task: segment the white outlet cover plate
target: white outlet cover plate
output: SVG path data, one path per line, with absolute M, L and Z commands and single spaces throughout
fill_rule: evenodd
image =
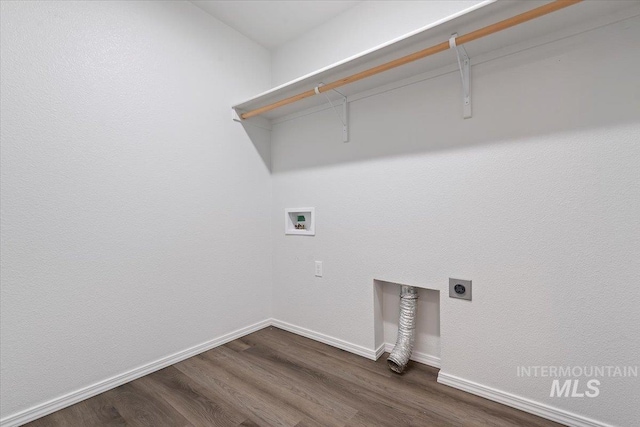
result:
M 317 277 L 321 277 L 323 276 L 323 272 L 322 261 L 315 261 L 315 276 Z

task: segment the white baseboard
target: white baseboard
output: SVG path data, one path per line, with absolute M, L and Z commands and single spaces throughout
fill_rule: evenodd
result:
M 353 353 L 372 360 L 377 360 L 377 350 L 369 349 L 365 347 L 355 344 L 327 335 L 301 327 L 276 319 L 272 319 L 272 326 L 312 339 L 337 348 Z
M 418 352 L 414 350 L 410 356 L 410 360 L 427 365 L 437 368 L 440 368 L 441 364 L 441 358 L 422 352 Z M 394 344 L 390 343 L 384 343 L 384 352 L 390 352 L 393 350 Z
M 181 361 L 259 330 L 271 325 L 271 319 L 267 319 L 229 333 L 217 338 L 178 352 L 131 370 L 51 400 L 15 414 L 11 415 L 0 420 L 0 427 L 16 427 L 32 421 L 59 410 L 94 396 Z
M 390 350 L 387 350 L 387 345 L 388 344 L 384 343 L 377 348 L 375 352 L 376 360 L 378 360 L 383 354 L 386 350 L 387 352 Z
M 533 414 L 568 426 L 577 427 L 612 427 L 611 425 L 541 403 L 506 392 L 445 373 L 440 371 L 437 379 L 438 383 L 453 387 L 490 400 Z

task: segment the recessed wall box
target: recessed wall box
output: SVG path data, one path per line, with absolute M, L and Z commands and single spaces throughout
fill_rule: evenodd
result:
M 290 235 L 315 235 L 315 210 L 312 206 L 311 208 L 285 208 L 285 234 Z

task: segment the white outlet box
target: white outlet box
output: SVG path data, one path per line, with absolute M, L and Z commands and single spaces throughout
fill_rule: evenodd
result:
M 312 206 L 307 208 L 285 208 L 285 234 L 290 235 L 315 235 L 315 210 Z

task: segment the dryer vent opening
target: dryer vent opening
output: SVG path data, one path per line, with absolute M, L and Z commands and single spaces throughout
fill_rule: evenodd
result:
M 403 372 L 410 358 L 413 348 L 415 340 L 415 333 L 416 317 L 418 293 L 416 288 L 411 286 L 402 285 L 400 297 L 400 313 L 398 327 L 398 333 L 395 346 L 387 359 L 388 366 L 392 371 L 400 374 Z

